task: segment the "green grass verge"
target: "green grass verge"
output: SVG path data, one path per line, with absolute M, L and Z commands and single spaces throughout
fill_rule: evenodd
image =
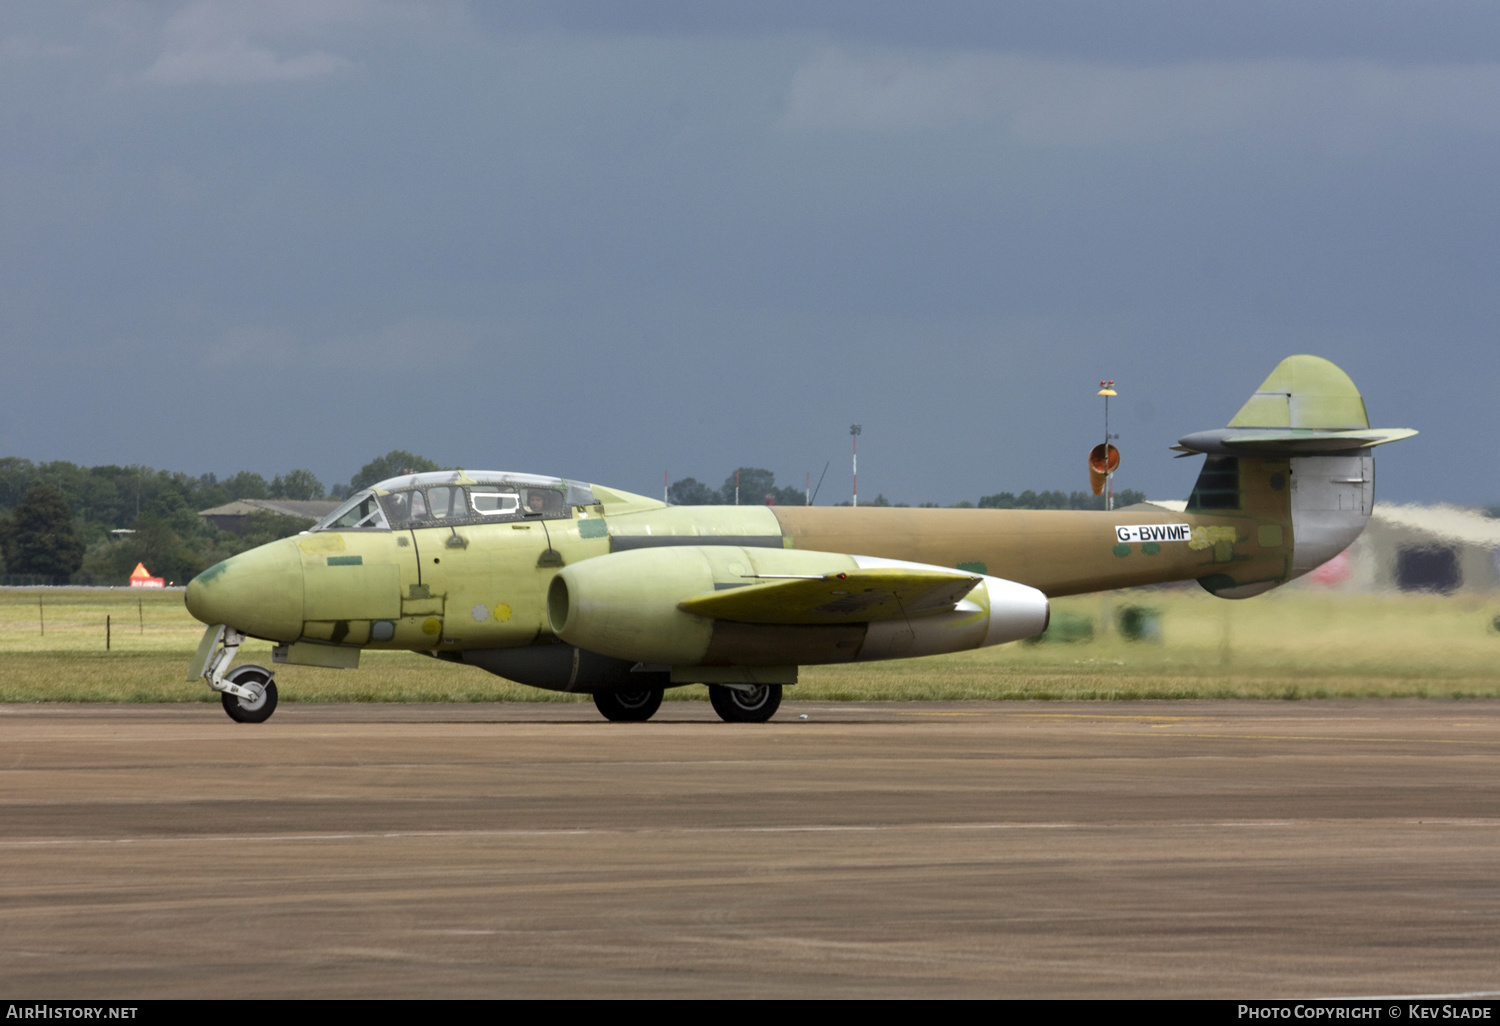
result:
M 1500 597 L 1405 595 L 1333 595 L 1294 588 L 1242 602 L 1219 601 L 1195 589 L 1145 590 L 1056 601 L 1052 640 L 913 660 L 805 668 L 787 700 L 1138 699 L 1414 697 L 1500 697 Z M 0 702 L 152 702 L 217 701 L 205 687 L 182 679 L 202 629 L 183 609 L 180 594 L 119 591 L 49 590 L 43 594 L 15 589 L 0 592 Z M 292 702 L 410 702 L 588 701 L 517 685 L 481 671 L 409 653 L 366 653 L 357 672 L 284 665 L 276 670 L 281 699 Z M 1120 612 L 1126 605 L 1151 611 L 1133 619 L 1150 640 L 1130 641 L 1119 634 Z M 247 643 L 239 661 L 270 665 L 269 644 Z M 703 700 L 707 689 L 692 687 L 669 691 L 672 700 Z M 110 650 L 104 651 L 104 617 L 111 619 Z

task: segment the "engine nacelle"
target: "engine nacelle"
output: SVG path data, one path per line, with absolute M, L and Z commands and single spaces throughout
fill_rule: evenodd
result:
M 740 623 L 694 615 L 677 607 L 685 599 L 770 578 L 819 576 L 858 569 L 901 568 L 957 573 L 950 568 L 824 552 L 729 546 L 669 546 L 622 551 L 572 564 L 555 575 L 548 593 L 548 615 L 553 632 L 568 644 L 615 658 L 669 666 L 787 666 L 885 659 L 960 651 L 1032 637 L 1045 629 L 1049 612 L 1047 598 L 1034 588 L 986 576 L 952 610 L 865 623 Z

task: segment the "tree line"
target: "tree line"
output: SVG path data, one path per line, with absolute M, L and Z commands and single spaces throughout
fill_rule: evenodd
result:
M 383 479 L 405 474 L 446 469 L 429 459 L 400 449 L 367 462 L 348 482 L 327 489 L 309 469 L 295 469 L 268 479 L 248 470 L 221 480 L 212 473 L 196 476 L 139 466 L 80 466 L 67 462 L 37 463 L 14 457 L 0 458 L 0 575 L 13 579 L 25 575 L 78 584 L 124 584 L 137 562 L 170 581 L 182 584 L 214 563 L 261 544 L 298 533 L 307 527 L 307 520 L 266 511 L 252 514 L 242 535 L 224 531 L 198 515 L 201 511 L 241 499 L 339 499 Z M 805 505 L 808 497 L 803 488 L 777 486 L 771 470 L 741 466 L 716 489 L 687 476 L 668 487 L 668 501 L 680 505 L 734 504 L 746 504 Z M 1003 492 L 953 504 L 955 508 L 1103 509 L 1103 499 L 1084 492 L 1028 491 L 1018 494 Z M 1115 496 L 1117 507 L 1145 500 L 1142 493 L 1124 489 Z M 863 505 L 892 506 L 881 494 Z
M 774 473 L 763 468 L 741 467 L 728 475 L 720 488 L 714 489 L 690 476 L 671 483 L 667 490 L 668 502 L 677 505 L 726 505 L 738 503 L 742 505 L 806 505 L 808 497 L 805 490 L 795 487 L 776 487 Z M 1026 490 L 1018 494 L 1003 492 L 980 497 L 977 502 L 962 500 L 947 508 L 1071 510 L 1104 510 L 1106 498 L 1082 491 L 1067 492 Z M 1116 508 L 1145 501 L 1145 493 L 1124 488 L 1114 494 Z M 866 506 L 908 508 L 910 503 L 892 503 L 881 494 L 860 503 Z M 937 508 L 941 504 L 923 501 L 917 508 Z M 833 505 L 850 506 L 852 501 L 846 499 Z
M 727 476 L 722 486 L 716 490 L 690 476 L 671 483 L 667 490 L 667 500 L 674 505 L 730 505 L 738 503 L 744 505 L 806 505 L 807 495 L 804 490 L 794 487 L 776 487 L 774 473 L 763 468 L 741 467 Z
M 140 466 L 81 466 L 63 461 L 40 464 L 16 457 L 0 458 L 0 576 L 29 575 L 80 584 L 123 584 L 137 563 L 144 563 L 152 573 L 180 584 L 222 559 L 307 528 L 306 520 L 265 511 L 249 516 L 244 534 L 225 532 L 198 515 L 200 511 L 241 499 L 337 499 L 381 479 L 403 473 L 445 469 L 432 460 L 398 449 L 367 463 L 349 482 L 327 489 L 309 469 L 295 469 L 268 480 L 259 473 L 244 471 L 222 480 L 212 473 L 197 476 Z M 111 535 L 124 528 L 133 534 Z

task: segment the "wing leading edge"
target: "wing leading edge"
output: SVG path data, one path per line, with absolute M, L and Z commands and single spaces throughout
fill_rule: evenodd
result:
M 984 579 L 974 575 L 925 570 L 880 568 L 852 570 L 815 576 L 761 579 L 765 583 L 753 583 L 686 598 L 677 607 L 691 614 L 719 620 L 761 624 L 845 624 L 927 615 L 953 610 Z

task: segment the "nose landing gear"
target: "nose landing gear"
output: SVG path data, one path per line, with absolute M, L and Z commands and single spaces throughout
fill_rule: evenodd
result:
M 235 668 L 226 677 L 226 681 L 235 685 L 243 691 L 258 692 L 258 697 L 248 698 L 240 694 L 221 693 L 221 702 L 226 713 L 234 720 L 241 723 L 260 723 L 268 719 L 275 710 L 278 700 L 277 690 L 271 672 L 257 665 L 246 664 Z
M 241 632 L 224 625 L 214 625 L 207 629 L 198 649 L 189 681 L 204 680 L 212 690 L 220 693 L 223 707 L 228 715 L 238 723 L 263 723 L 271 716 L 277 706 L 278 698 L 273 672 L 262 667 L 248 664 L 228 669 L 245 637 Z

